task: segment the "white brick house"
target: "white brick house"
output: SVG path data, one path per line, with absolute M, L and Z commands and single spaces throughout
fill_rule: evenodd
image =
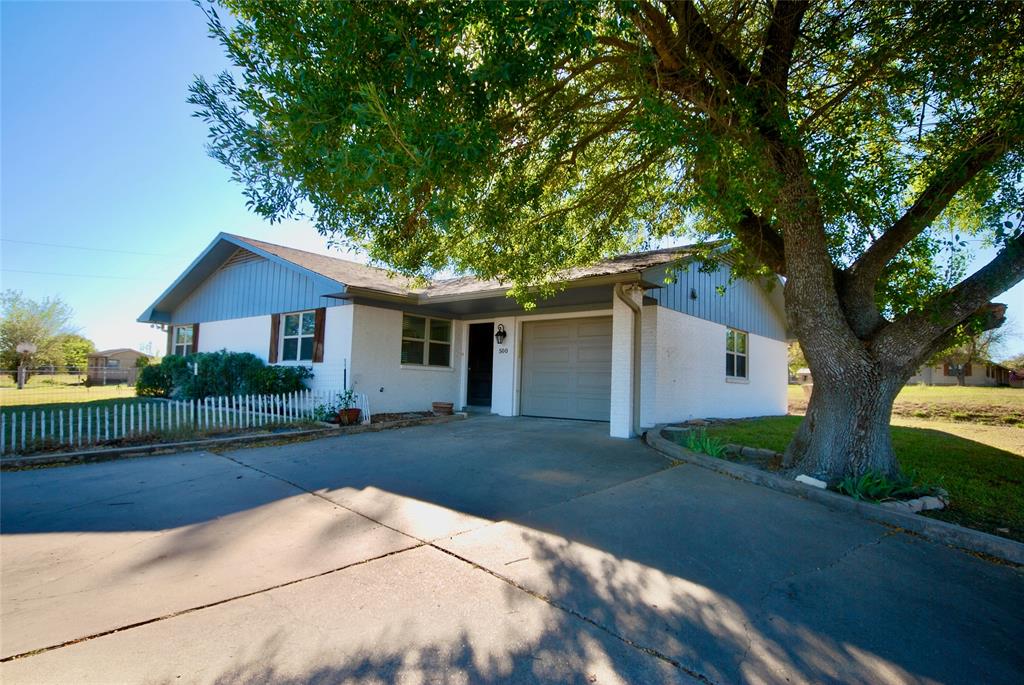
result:
M 740 280 L 730 283 L 727 267 L 703 273 L 684 247 L 631 254 L 564 273 L 564 290 L 528 312 L 506 295 L 507 286 L 467 277 L 437 281 L 422 289 L 370 266 L 222 233 L 138 319 L 168 326 L 168 353 L 226 350 L 251 352 L 271 363 L 311 366 L 315 385 L 330 388 L 350 387 L 367 395 L 373 412 L 426 410 L 434 402 L 451 402 L 457 407 L 485 407 L 503 416 L 528 415 L 609 421 L 612 436 L 627 437 L 657 423 L 697 417 L 737 417 L 786 414 L 787 352 L 781 287 Z

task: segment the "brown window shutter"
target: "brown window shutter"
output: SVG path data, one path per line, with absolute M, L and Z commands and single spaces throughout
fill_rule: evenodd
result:
M 325 322 L 326 308 L 322 307 L 315 310 L 314 344 L 312 361 L 315 363 L 323 362 L 324 352 L 324 344 Z
M 968 363 L 964 365 L 963 370 L 964 376 L 971 376 L 972 374 L 972 368 L 970 363 Z
M 199 337 L 199 331 L 200 325 L 196 323 L 192 325 L 192 331 L 193 335 L 192 337 L 191 352 L 194 354 L 198 353 Z
M 173 352 L 173 338 L 174 326 L 169 324 L 167 334 L 167 347 L 166 354 L 170 356 Z
M 943 372 L 944 376 L 950 376 L 950 371 L 949 364 L 944 362 L 943 367 Z
M 268 359 L 268 363 L 276 363 L 278 360 L 278 350 L 280 326 L 280 315 L 278 314 L 271 315 L 270 337 L 270 341 Z

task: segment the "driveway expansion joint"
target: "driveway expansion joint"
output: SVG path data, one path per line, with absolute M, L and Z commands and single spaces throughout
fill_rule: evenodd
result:
M 84 642 L 185 615 L 269 592 L 326 576 L 417 549 L 425 545 L 421 543 L 347 564 L 308 576 L 295 579 L 256 590 L 162 615 L 55 644 L 0 658 L 0 664 L 34 656 Z
M 591 618 L 542 594 L 536 592 L 518 583 L 511 579 L 440 546 L 436 545 L 434 541 L 423 539 L 384 523 L 368 515 L 332 500 L 321 493 L 313 491 L 277 475 L 238 460 L 224 454 L 217 454 L 221 457 L 270 477 L 275 478 L 301 491 L 324 500 L 334 506 L 358 515 L 376 524 L 415 540 L 420 543 L 410 549 L 427 546 L 489 575 L 553 607 L 589 624 L 630 647 L 664 662 L 674 667 L 706 685 L 718 685 L 705 675 L 685 666 L 677 660 L 653 648 L 640 644 Z M 616 487 L 620 484 L 567 499 L 560 504 Z M 549 507 L 539 507 L 540 511 Z

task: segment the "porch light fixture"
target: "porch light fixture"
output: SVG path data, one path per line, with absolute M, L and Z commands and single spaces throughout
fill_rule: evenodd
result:
M 504 344 L 507 334 L 502 324 L 498 324 L 496 329 L 495 338 L 498 345 Z

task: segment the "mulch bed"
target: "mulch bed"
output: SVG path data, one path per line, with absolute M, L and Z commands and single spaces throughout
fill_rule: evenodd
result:
M 427 418 L 435 416 L 432 411 L 419 411 L 417 412 L 379 413 L 371 415 L 371 424 Z

